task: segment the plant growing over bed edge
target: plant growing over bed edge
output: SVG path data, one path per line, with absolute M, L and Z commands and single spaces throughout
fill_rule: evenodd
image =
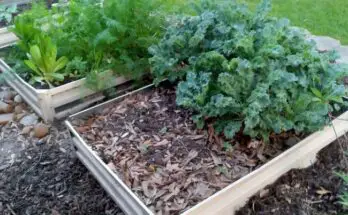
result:
M 158 45 L 152 46 L 149 50 L 153 55 L 151 62 L 156 83 L 166 78 L 172 81 L 180 80 L 177 89 L 177 104 L 196 111 L 197 115 L 192 118 L 201 129 L 206 123 L 213 124 L 216 132 L 223 133 L 226 138 L 233 138 L 239 131 L 254 138 L 261 138 L 267 143 L 271 134 L 292 130 L 299 132 L 310 132 L 318 130 L 329 122 L 328 113 L 339 109 L 345 103 L 342 99 L 345 89 L 343 84 L 338 82 L 346 71 L 346 67 L 334 63 L 338 57 L 336 52 L 329 52 L 321 53 L 317 51 L 314 41 L 306 41 L 306 36 L 300 29 L 290 26 L 288 19 L 279 19 L 267 16 L 272 6 L 269 0 L 263 0 L 254 13 L 248 10 L 246 6 L 235 1 L 220 0 L 222 1 L 201 1 L 196 6 L 197 16 L 178 16 L 167 29 L 166 33 Z
M 70 78 L 75 79 L 87 77 L 87 86 L 91 87 L 98 86 L 97 90 L 104 85 L 108 85 L 109 83 L 102 84 L 103 80 L 96 80 L 100 73 L 112 70 L 117 74 L 133 79 L 139 79 L 150 71 L 148 60 L 150 55 L 147 51 L 148 47 L 159 40 L 162 35 L 165 18 L 172 13 L 183 8 L 184 1 L 169 0 L 106 0 L 102 1 L 96 0 L 73 0 L 63 7 L 55 7 L 50 10 L 41 2 L 33 4 L 32 9 L 25 12 L 18 17 L 16 17 L 15 26 L 12 30 L 20 39 L 18 44 L 25 53 L 29 52 L 30 47 L 35 41 L 36 35 L 44 35 L 50 37 L 52 41 L 57 45 L 57 56 L 67 56 L 70 60 L 64 69 L 68 79 Z

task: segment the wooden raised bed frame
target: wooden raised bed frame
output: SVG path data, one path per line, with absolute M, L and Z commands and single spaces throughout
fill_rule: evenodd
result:
M 85 78 L 75 81 L 50 89 L 36 89 L 29 84 L 16 74 L 12 70 L 6 63 L 6 62 L 0 59 L 0 69 L 5 75 L 5 79 L 8 84 L 21 95 L 26 102 L 33 108 L 33 110 L 47 122 L 51 122 L 55 119 L 60 119 L 82 110 L 94 103 L 105 98 L 103 95 L 96 92 L 85 87 Z M 7 28 L 0 28 L 0 48 L 4 48 L 12 45 L 16 43 L 18 39 L 12 32 L 8 32 Z M 109 87 L 114 87 L 122 84 L 129 80 L 122 77 L 115 77 L 112 83 Z M 69 104 L 71 105 L 64 108 L 61 107 Z
M 55 119 L 60 119 L 82 110 L 94 103 L 105 98 L 102 94 L 87 88 L 85 85 L 85 78 L 75 81 L 50 89 L 36 89 L 29 84 L 16 74 L 12 70 L 4 61 L 0 59 L 0 69 L 5 75 L 5 79 L 8 84 L 21 95 L 26 102 L 33 108 L 33 110 L 47 122 L 51 122 Z M 110 87 L 118 86 L 129 80 L 122 77 L 115 77 Z
M 221 190 L 183 213 L 181 215 L 200 215 L 204 214 L 215 215 L 230 215 L 244 205 L 249 198 L 266 186 L 273 183 L 278 178 L 292 169 L 306 168 L 313 164 L 316 160 L 316 156 L 319 151 L 344 134 L 348 131 L 348 111 L 332 121 L 331 125 L 326 127 L 322 130 L 315 132 L 278 156 L 274 158 L 262 166 Z M 91 172 L 113 199 L 125 213 L 130 215 L 153 214 L 145 205 L 131 190 L 101 159 L 86 143 L 69 121 L 73 119 L 87 116 L 98 111 L 110 103 L 117 102 L 127 96 L 152 88 L 153 84 L 137 90 L 71 116 L 65 123 L 71 134 L 71 137 L 78 157 Z

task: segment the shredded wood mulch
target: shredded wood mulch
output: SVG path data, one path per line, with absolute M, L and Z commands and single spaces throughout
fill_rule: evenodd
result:
M 317 162 L 312 166 L 306 169 L 298 170 L 292 170 L 280 178 L 273 184 L 267 187 L 248 201 L 247 204 L 236 213 L 238 215 L 320 215 L 348 215 L 348 208 L 343 208 L 339 201 L 339 197 L 343 191 L 348 192 L 348 187 L 343 184 L 341 179 L 334 172 L 348 172 L 348 165 L 347 161 L 344 157 L 343 151 L 347 151 L 348 147 L 348 140 L 344 136 L 340 142 L 336 141 L 325 148 L 319 153 Z
M 264 145 L 256 140 L 246 144 L 235 141 L 226 144 L 221 137 L 215 135 L 212 126 L 205 130 L 197 130 L 191 119 L 192 113 L 186 110 L 177 107 L 175 101 L 175 89 L 162 87 L 162 88 L 153 89 L 127 97 L 120 102 L 112 103 L 98 113 L 85 119 L 74 119 L 73 123 L 84 139 L 100 156 L 111 169 L 115 171 L 118 175 L 143 201 L 149 207 L 157 214 L 175 214 L 185 211 L 223 188 L 254 170 L 272 158 L 278 155 L 287 148 L 285 141 L 286 137 L 280 137 L 272 144 Z
M 75 155 L 70 142 L 69 134 L 65 127 L 60 124 L 52 126 L 49 136 L 43 141 L 38 141 L 26 135 L 21 135 L 21 127 L 16 123 L 10 123 L 4 126 L 0 125 L 0 215 L 84 215 L 89 214 L 94 215 L 122 215 L 122 212 L 88 171 L 79 161 Z

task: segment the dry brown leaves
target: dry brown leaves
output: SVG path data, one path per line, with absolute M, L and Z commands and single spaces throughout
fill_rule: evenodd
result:
M 106 108 L 97 116 L 92 117 L 88 120 L 75 126 L 91 146 L 106 160 L 109 167 L 116 172 L 131 189 L 157 214 L 177 214 L 191 207 L 225 187 L 232 182 L 247 174 L 259 165 L 259 159 L 249 157 L 246 151 L 255 150 L 259 143 L 252 143 L 242 150 L 235 146 L 232 154 L 214 149 L 210 143 L 216 141 L 217 137 L 213 135 L 212 131 L 207 132 L 197 130 L 190 118 L 191 114 L 187 111 L 177 108 L 175 104 L 175 90 L 157 89 L 150 92 L 135 95 L 127 98 L 120 102 Z

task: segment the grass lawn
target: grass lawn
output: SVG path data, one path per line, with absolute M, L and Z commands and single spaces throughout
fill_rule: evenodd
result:
M 272 0 L 272 15 L 279 17 L 286 17 L 291 20 L 292 24 L 298 26 L 308 29 L 312 33 L 316 35 L 326 35 L 340 40 L 342 44 L 348 45 L 348 0 Z M 253 7 L 258 4 L 261 0 L 244 0 L 248 3 Z

